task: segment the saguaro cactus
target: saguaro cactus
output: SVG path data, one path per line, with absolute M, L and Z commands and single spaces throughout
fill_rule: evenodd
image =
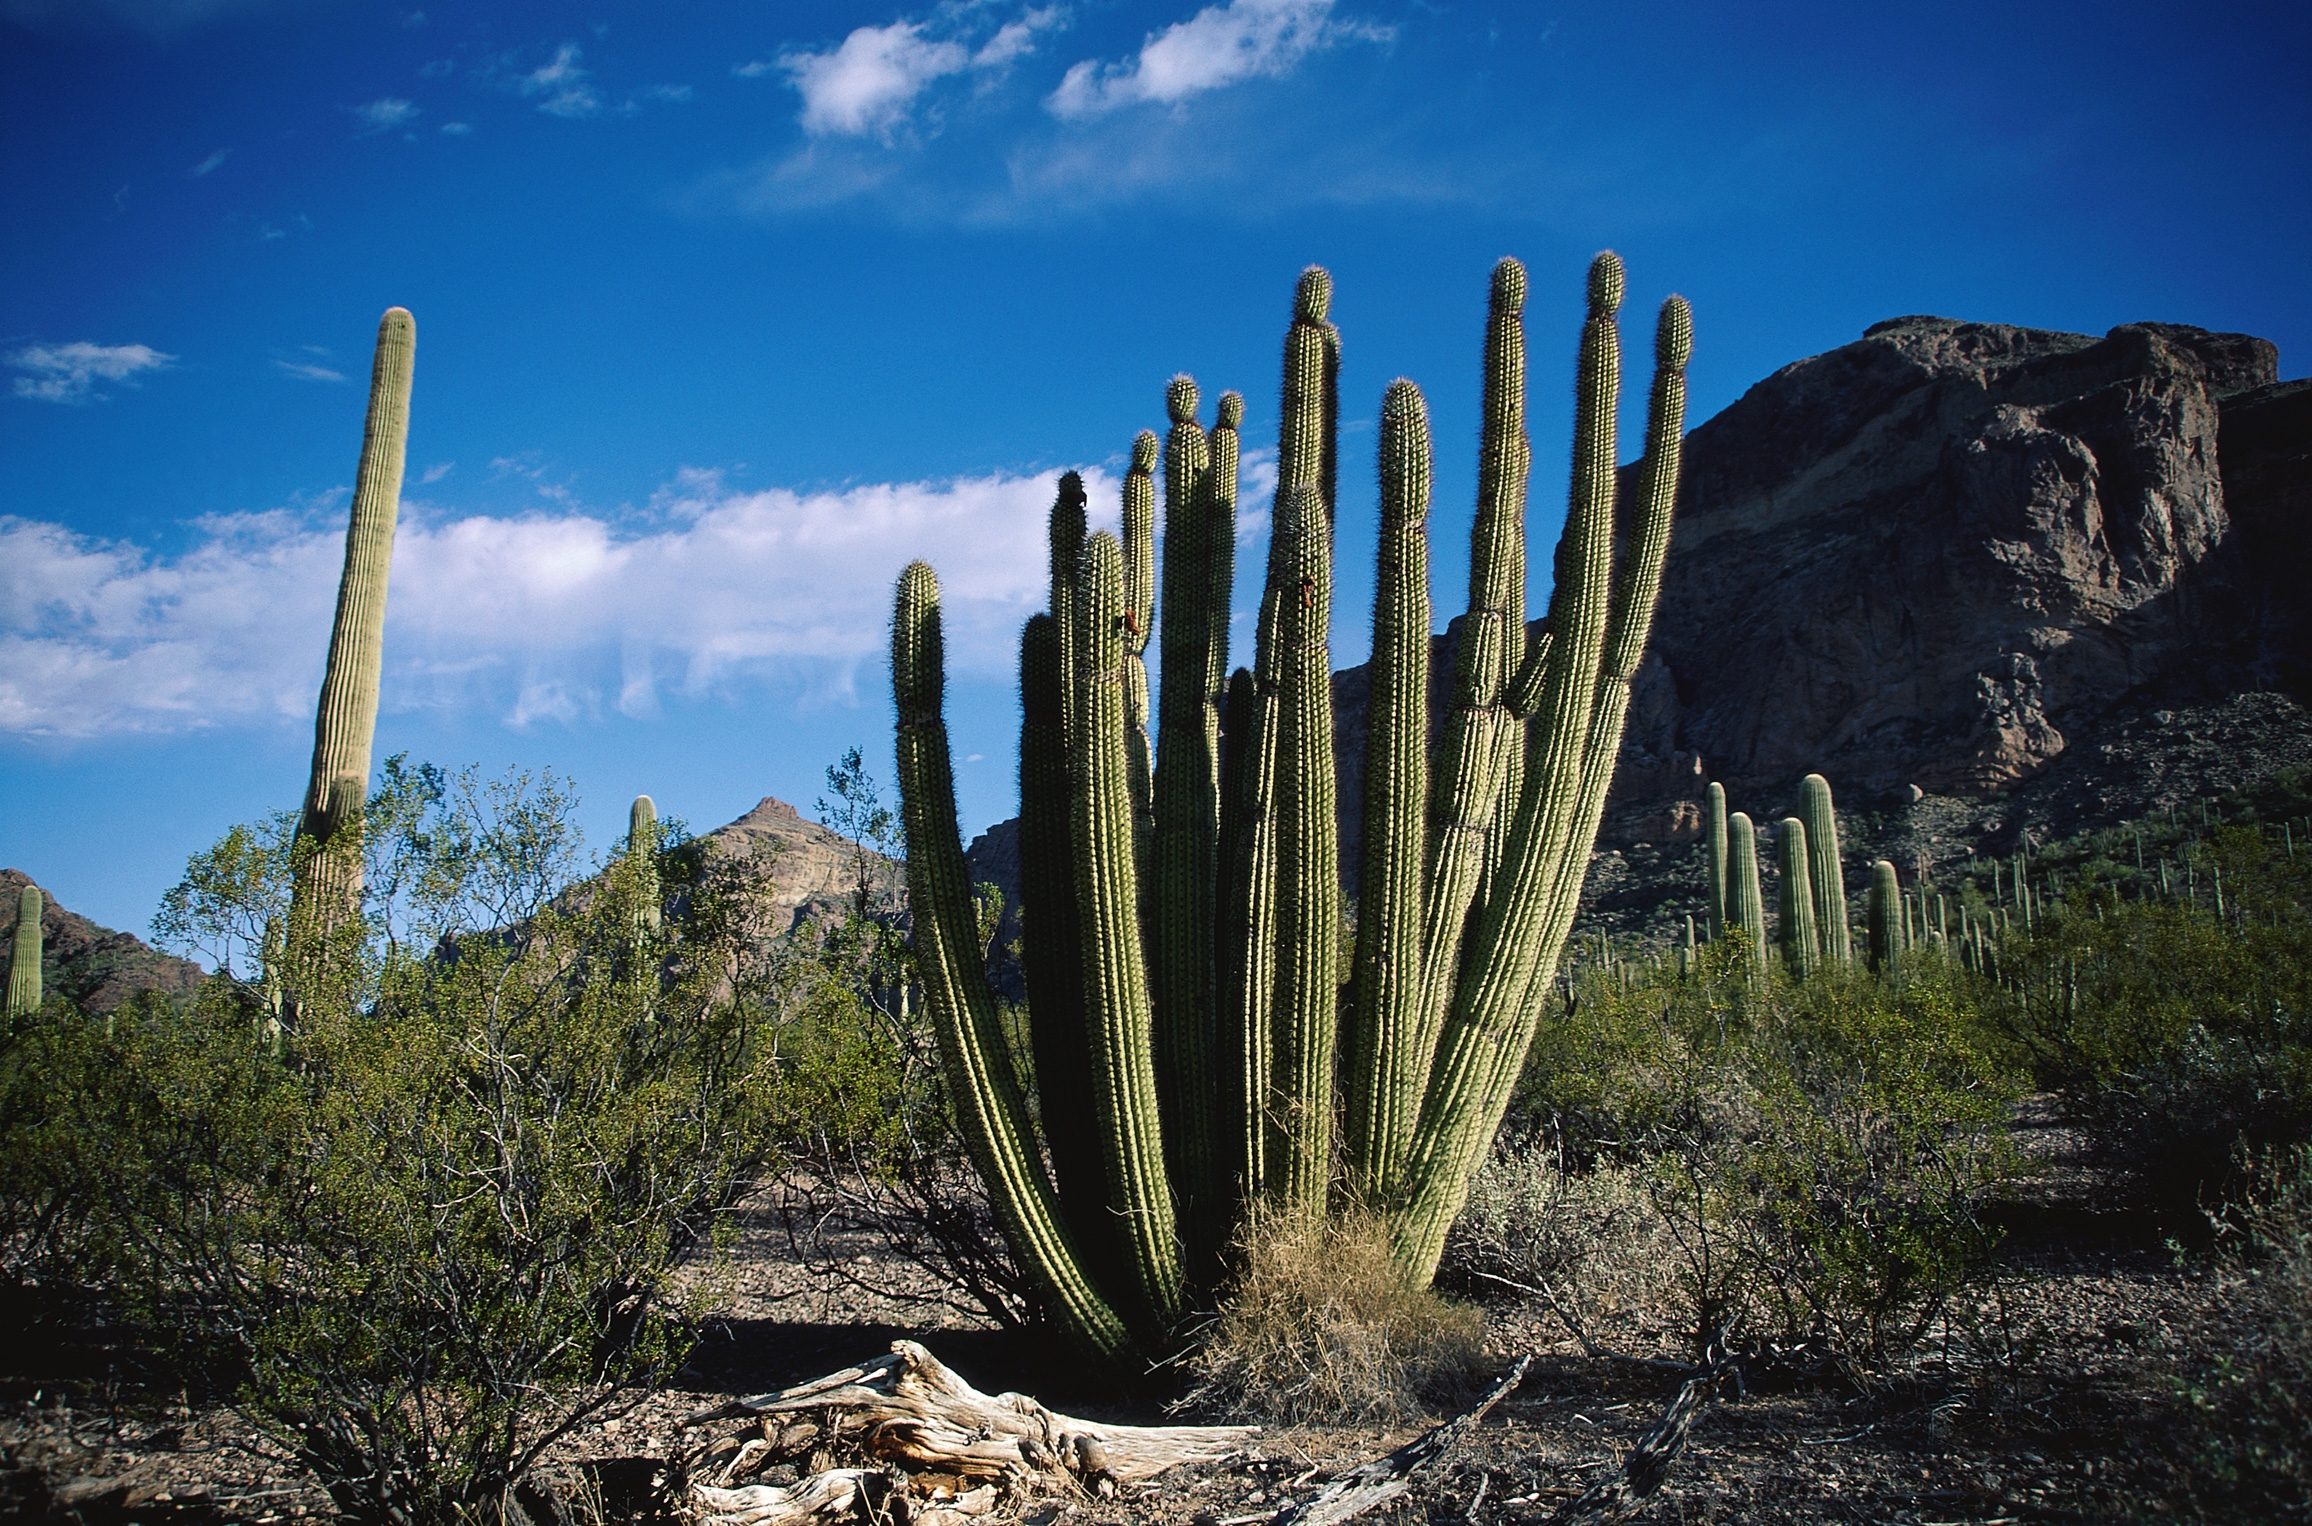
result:
M 7 1014 L 11 1025 L 37 1015 L 43 1002 L 43 978 L 42 974 L 44 897 L 38 888 L 27 884 L 20 890 L 12 949 L 12 958 L 7 993 Z
M 1728 830 L 1727 797 L 1723 784 L 1715 781 L 1708 785 L 1705 832 L 1706 870 L 1708 882 L 1708 932 L 1713 941 L 1723 936 L 1727 925 L 1728 901 Z
M 1830 785 L 1823 775 L 1814 772 L 1801 781 L 1801 815 L 1804 821 L 1817 950 L 1822 962 L 1842 965 L 1851 961 L 1851 943 L 1836 816 Z
M 379 326 L 364 439 L 347 533 L 345 562 L 317 714 L 311 776 L 296 837 L 302 849 L 292 902 L 296 915 L 323 931 L 357 907 L 362 884 L 360 818 L 366 799 L 381 672 L 384 610 L 404 464 L 414 353 L 414 319 L 398 306 L 385 312 Z
M 631 806 L 627 855 L 638 876 L 636 918 L 639 930 L 655 933 L 661 929 L 662 921 L 657 870 L 657 852 L 659 844 L 658 820 L 653 798 L 645 794 L 637 796 Z
M 1382 514 L 1363 880 L 1349 992 L 1342 994 L 1329 650 L 1338 349 L 1324 271 L 1303 273 L 1287 335 L 1277 490 L 1254 662 L 1223 686 L 1240 404 L 1226 397 L 1209 436 L 1196 424 L 1194 383 L 1176 377 L 1167 391 L 1163 669 L 1149 846 L 1140 846 L 1132 673 L 1157 611 L 1135 541 L 1153 503 L 1154 437 L 1143 436 L 1126 483 L 1125 539 L 1085 534 L 1081 483 L 1064 478 L 1053 516 L 1052 606 L 1022 634 L 1022 860 L 1029 915 L 1026 959 L 1042 1118 L 1058 1185 L 1045 1174 L 974 945 L 940 701 L 937 579 L 919 562 L 901 576 L 894 621 L 894 685 L 919 961 L 967 1142 L 1015 1251 L 1086 1349 L 1111 1358 L 1167 1343 L 1182 1313 L 1211 1291 L 1221 1243 L 1255 1197 L 1291 1214 L 1324 1212 L 1337 1192 L 1384 1216 L 1405 1275 L 1425 1283 L 1516 1078 L 1572 919 L 1657 593 L 1677 483 L 1691 317 L 1679 298 L 1663 305 L 1645 457 L 1617 526 L 1614 428 L 1622 266 L 1610 253 L 1594 262 L 1580 352 L 1573 480 L 1546 637 L 1525 649 L 1522 267 L 1505 260 L 1493 277 L 1469 618 L 1431 786 L 1425 521 L 1432 472 L 1426 410 L 1411 382 L 1395 382 L 1382 402 Z

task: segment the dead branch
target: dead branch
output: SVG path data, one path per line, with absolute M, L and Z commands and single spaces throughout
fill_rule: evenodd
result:
M 1653 1428 L 1632 1449 L 1619 1472 L 1595 1485 L 1548 1518 L 1548 1526 L 1596 1526 L 1625 1519 L 1636 1512 L 1667 1477 L 1670 1465 L 1683 1447 L 1693 1423 L 1733 1365 L 1731 1355 L 1721 1351 L 1683 1383 Z
M 1393 1452 L 1341 1475 L 1306 1503 L 1286 1506 L 1269 1518 L 1269 1526 L 1336 1526 L 1405 1492 L 1416 1475 L 1442 1457 L 1522 1380 L 1534 1359 L 1530 1353 L 1520 1359 L 1471 1410 L 1439 1424 Z
M 850 1516 L 893 1517 L 898 1526 L 939 1526 L 988 1509 L 998 1496 L 1040 1489 L 1108 1494 L 1182 1463 L 1213 1460 L 1235 1452 L 1259 1432 L 1256 1427 L 1138 1427 L 1091 1422 L 1051 1411 L 1026 1394 L 982 1394 L 913 1341 L 900 1340 L 885 1357 L 792 1388 L 704 1408 L 682 1419 L 686 1429 L 740 1416 L 756 1421 L 751 1434 L 726 1436 L 683 1459 L 677 1469 L 691 1518 L 708 1526 L 796 1526 Z M 779 1461 L 804 1458 L 811 1476 L 785 1488 L 732 1486 Z M 838 1443 L 855 1450 L 876 1467 L 835 1469 L 831 1465 Z M 860 1480 L 887 1474 L 898 1476 L 887 1502 Z

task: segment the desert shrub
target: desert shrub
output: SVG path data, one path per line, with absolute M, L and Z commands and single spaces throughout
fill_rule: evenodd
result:
M 2029 1059 L 2041 1086 L 2062 1092 L 2103 1167 L 2129 1190 L 2187 1222 L 2200 1199 L 2232 1192 L 2235 1162 L 2312 1141 L 2312 850 L 2289 855 L 2287 840 L 2252 827 L 2214 826 L 2175 842 L 2171 894 L 2158 894 L 2155 876 L 2127 874 L 2125 884 L 2082 866 L 2029 935 L 2011 934 L 1998 943 L 1986 1013 Z
M 2186 1469 L 2189 1495 L 2204 1519 L 2312 1520 L 2312 1398 L 2304 1383 L 2312 1368 L 2312 1148 L 2300 1147 L 2244 1162 L 2232 1211 L 2214 1219 L 2223 1239 L 2214 1255 L 2218 1318 L 2234 1348 L 2209 1369 L 2177 1384 L 2188 1416 Z
M 1483 1375 L 1483 1314 L 1429 1289 L 1411 1286 L 1393 1261 L 1386 1226 L 1378 1218 L 1353 1214 L 1315 1221 L 1277 1213 L 1253 1215 L 1234 1246 L 1238 1264 L 1214 1321 L 1188 1363 L 1193 1382 L 1184 1406 L 1270 1423 L 1397 1423 L 1433 1405 L 1456 1403 Z
M 745 951 L 756 932 L 748 876 L 682 845 L 657 855 L 655 876 L 622 855 L 582 877 L 570 795 L 557 780 L 408 770 L 395 761 L 370 815 L 365 913 L 328 941 L 293 929 L 278 964 L 296 973 L 296 999 L 278 1048 L 263 1039 L 264 987 L 221 974 L 182 1012 L 153 1004 L 117 1026 L 94 1081 L 55 1126 L 106 1148 L 77 1189 L 98 1205 L 121 1249 L 124 1297 L 177 1339 L 181 1359 L 223 1379 L 241 1412 L 295 1456 L 354 1520 L 416 1522 L 497 1512 L 553 1440 L 669 1373 L 685 1354 L 701 1281 L 676 1276 L 767 1149 L 768 1082 Z M 243 937 L 276 912 L 288 866 L 278 834 L 245 831 L 194 860 L 173 906 L 181 934 Z M 636 913 L 651 893 L 678 910 L 654 931 Z
M 1828 970 L 1796 983 L 1777 970 L 1749 969 L 1732 941 L 1707 951 L 1693 975 L 1654 970 L 1629 983 L 1592 973 L 1577 981 L 1530 1057 L 1518 1107 L 1526 1128 L 1551 1127 L 1576 1170 L 1625 1172 L 1641 1191 L 1669 1257 L 1688 1338 L 1697 1349 L 1716 1339 L 1814 1342 L 1859 1376 L 1919 1336 L 1949 1296 L 1989 1263 L 1997 1238 L 1981 1213 L 1986 1192 L 2017 1168 L 2005 1126 L 2021 1085 L 1986 1050 L 1962 974 L 1929 955 L 1916 960 L 1899 986 L 1860 971 Z

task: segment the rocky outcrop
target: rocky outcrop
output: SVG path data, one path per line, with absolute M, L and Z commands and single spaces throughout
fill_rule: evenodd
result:
M 2272 381 L 2277 352 L 2265 341 L 2163 324 L 2127 324 L 2101 338 L 1929 317 L 1876 324 L 1861 341 L 1784 368 L 1687 436 L 1685 479 L 1653 646 L 1675 683 L 1678 739 L 1740 795 L 1781 797 L 1808 771 L 1822 771 L 1844 790 L 1997 791 L 2038 773 L 2123 696 L 2172 673 L 2231 614 L 2203 574 L 2229 531 L 2217 446 L 2220 397 Z
M 784 931 L 809 918 L 839 914 L 850 905 L 861 874 L 888 875 L 895 871 L 889 861 L 823 825 L 801 818 L 795 806 L 767 795 L 743 817 L 708 834 L 707 840 L 726 851 L 749 856 L 765 864 L 773 883 L 773 920 Z
M 157 991 L 176 1000 L 188 997 L 207 977 L 197 963 L 156 951 L 131 934 L 107 929 L 61 906 L 43 887 L 43 989 L 47 998 L 64 997 L 86 1015 L 101 1016 L 115 1011 L 140 992 Z M 21 871 L 0 868 L 0 951 L 11 947 L 22 888 L 37 883 Z
M 2234 528 L 2241 584 L 2250 594 L 2249 616 L 2260 678 L 2301 698 L 2312 699 L 2312 378 L 2268 385 L 2223 398 L 2220 413 L 2219 459 L 2226 506 Z

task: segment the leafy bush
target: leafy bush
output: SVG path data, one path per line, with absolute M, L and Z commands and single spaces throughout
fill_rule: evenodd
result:
M 453 776 L 393 760 L 370 811 L 365 914 L 327 943 L 292 928 L 273 965 L 296 973 L 292 1020 L 275 1046 L 261 1041 L 268 990 L 222 971 L 185 1011 L 150 1003 L 116 1026 L 82 1092 L 60 1099 L 40 1125 L 94 1153 L 60 1165 L 56 1189 L 101 1214 L 121 1259 L 124 1294 L 205 1370 L 230 1376 L 239 1409 L 297 1457 L 355 1520 L 414 1522 L 497 1511 L 555 1438 L 671 1370 L 687 1351 L 687 1324 L 703 1285 L 675 1275 L 765 1153 L 770 1088 L 746 953 L 757 933 L 751 873 L 685 845 L 656 855 L 656 875 L 623 854 L 580 881 L 571 797 L 555 778 Z M 180 940 L 248 957 L 287 901 L 288 845 L 279 823 L 236 832 L 194 861 L 161 920 Z M 677 910 L 653 931 L 637 911 L 655 893 Z
M 2060 897 L 2027 935 L 2011 934 L 1998 943 L 1986 1013 L 2028 1058 L 2042 1086 L 2062 1092 L 2105 1167 L 2133 1190 L 2184 1220 L 2201 1197 L 2231 1192 L 2235 1162 L 2312 1140 L 2312 850 L 2290 855 L 2288 839 L 2252 827 L 2217 825 L 2166 844 L 2177 853 L 2168 895 L 2158 893 L 2156 874 L 2114 871 L 2091 860 L 2073 867 Z
M 1573 985 L 1564 1012 L 1538 1038 L 1519 1099 L 1527 1133 L 1554 1129 L 1574 1170 L 1617 1173 L 1612 1212 L 1628 1216 L 1633 1185 L 1652 1217 L 1646 1233 L 1668 1248 L 1687 1339 L 1698 1349 L 1717 1338 L 1813 1342 L 1859 1375 L 1917 1338 L 1947 1298 L 1987 1265 L 1997 1238 L 1980 1214 L 1985 1192 L 2016 1169 L 2005 1126 L 2021 1086 L 1987 1053 L 1962 974 L 1924 955 L 1899 987 L 1858 971 L 1827 970 L 1795 984 L 1777 970 L 1750 969 L 1732 939 L 1706 951 L 1692 976 L 1658 970 L 1627 985 L 1593 972 Z M 1522 1256 L 1547 1260 L 1548 1235 L 1524 1230 Z M 1464 1256 L 1512 1256 L 1510 1246 L 1479 1247 Z
M 1254 1215 L 1235 1246 L 1239 1264 L 1216 1319 L 1188 1364 L 1195 1382 L 1182 1405 L 1264 1422 L 1398 1423 L 1432 1404 L 1455 1402 L 1482 1378 L 1483 1317 L 1479 1311 L 1408 1283 L 1393 1259 L 1385 1223 L 1356 1215 L 1313 1221 L 1282 1214 Z

